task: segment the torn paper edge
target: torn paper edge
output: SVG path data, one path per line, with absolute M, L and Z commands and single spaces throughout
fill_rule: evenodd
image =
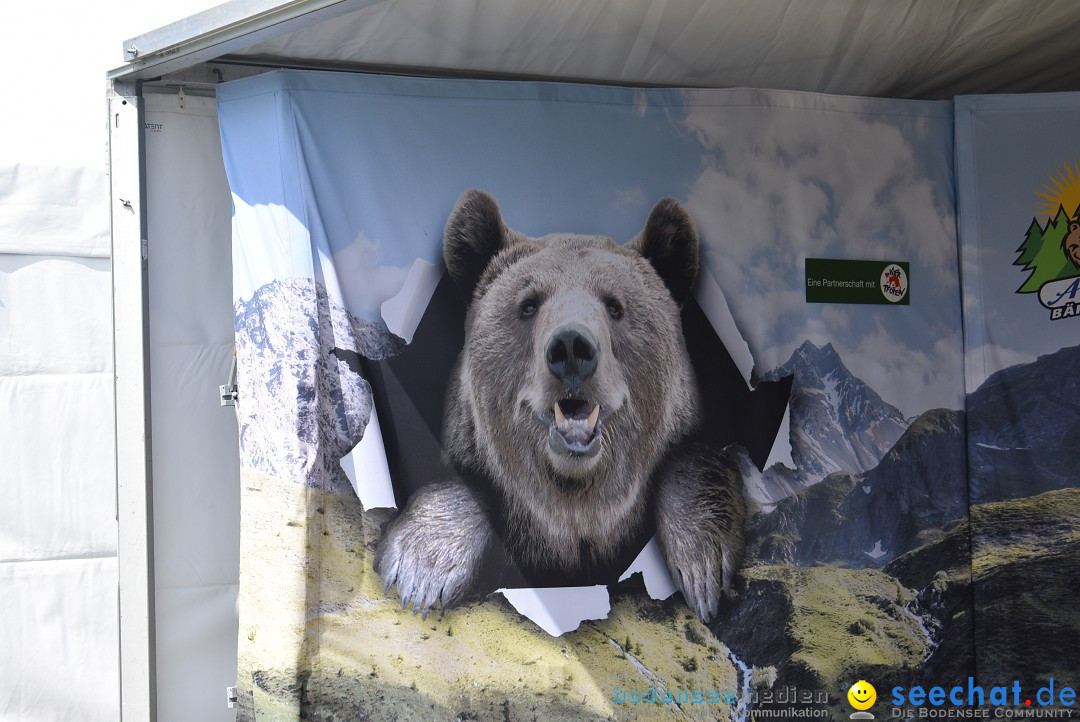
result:
M 678 591 L 670 575 L 660 547 L 655 537 L 653 536 L 619 579 L 620 583 L 635 573 L 642 573 L 647 593 L 655 600 L 665 600 Z
M 583 587 L 523 588 L 498 590 L 517 611 L 531 620 L 549 634 L 556 637 L 579 628 L 583 621 L 605 619 L 611 611 L 610 598 L 606 587 L 602 585 Z
M 778 464 L 783 465 L 790 469 L 795 469 L 796 465 L 793 459 L 793 449 L 791 441 L 790 412 L 790 398 L 785 408 L 783 418 L 772 446 L 767 460 L 764 466 L 766 470 Z
M 349 454 L 342 458 L 340 464 L 365 510 L 380 508 L 398 508 L 394 493 L 377 413 L 373 403 L 368 424 L 360 441 Z M 361 485 L 357 469 L 364 469 L 363 483 Z
M 432 264 L 423 259 L 416 259 L 409 269 L 400 291 L 381 305 L 381 315 L 387 327 L 391 332 L 410 343 L 434 292 L 444 272 L 442 268 Z
M 359 443 L 342 459 L 340 463 L 364 509 L 387 508 L 398 508 L 394 493 L 377 413 L 373 404 L 369 422 Z M 410 343 L 444 270 L 422 259 L 416 259 L 411 265 L 399 293 L 382 303 L 380 311 L 389 331 Z M 357 469 L 364 469 L 364 483 L 360 484 Z
M 753 357 L 749 347 L 739 330 L 727 302 L 726 297 L 708 266 L 703 266 L 699 272 L 699 278 L 695 295 L 696 300 L 742 375 L 748 387 L 752 389 L 751 378 L 754 365 Z

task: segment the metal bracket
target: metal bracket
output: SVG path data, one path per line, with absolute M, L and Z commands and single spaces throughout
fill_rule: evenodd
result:
M 224 407 L 229 406 L 236 406 L 239 397 L 237 381 L 237 369 L 236 352 L 234 346 L 227 383 L 219 386 L 219 396 L 220 406 Z
M 236 686 L 230 686 L 226 688 L 227 701 L 227 705 L 229 709 L 235 708 L 238 701 L 238 692 Z
M 239 396 L 238 392 L 238 388 L 236 384 L 223 384 L 219 386 L 220 402 L 220 406 L 235 406 Z

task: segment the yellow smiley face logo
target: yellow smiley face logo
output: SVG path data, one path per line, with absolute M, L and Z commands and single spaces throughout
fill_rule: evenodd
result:
M 876 700 L 876 691 L 874 687 L 864 680 L 861 680 L 852 685 L 847 694 L 848 700 L 852 707 L 860 711 L 869 709 L 873 705 Z

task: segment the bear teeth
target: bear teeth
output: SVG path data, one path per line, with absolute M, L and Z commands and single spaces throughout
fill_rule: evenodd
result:
M 599 420 L 600 408 L 600 404 L 591 404 L 591 409 L 586 417 L 575 415 L 569 419 L 562 410 L 560 402 L 556 402 L 553 406 L 553 411 L 555 423 L 560 432 L 567 433 L 574 431 L 582 431 L 590 433 L 594 431 Z
M 567 420 L 562 411 L 559 403 L 557 401 L 553 406 L 554 416 L 556 427 L 563 430 L 567 425 Z

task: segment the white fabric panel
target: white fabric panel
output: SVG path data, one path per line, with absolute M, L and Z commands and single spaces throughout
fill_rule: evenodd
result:
M 110 262 L 106 259 L 52 258 L 17 255 L 0 255 L 0 375 L 95 373 L 112 370 Z
M 69 375 L 0 376 L 0 484 L 4 492 L 0 510 L 0 562 L 115 555 L 117 541 L 112 408 L 113 381 L 110 373 Z
M 151 346 L 185 345 L 195 343 L 233 344 L 231 277 L 231 198 L 224 172 L 214 100 L 204 97 L 186 96 L 181 110 L 177 94 L 151 94 L 146 97 L 146 139 L 151 320 Z M 227 363 L 211 391 L 212 396 L 228 371 Z
M 150 302 L 151 380 L 153 450 L 158 710 L 161 720 L 232 720 L 235 713 L 225 704 L 225 688 L 235 683 L 239 557 L 239 463 L 236 418 L 232 409 L 219 406 L 218 386 L 227 381 L 233 350 L 233 314 L 231 294 L 231 200 L 221 156 L 214 100 L 190 95 L 181 102 L 176 94 L 151 94 L 146 97 L 146 157 Z
M 39 255 L 70 255 L 108 258 L 110 247 L 108 193 L 108 180 L 104 169 L 76 168 L 37 165 L 15 164 L 0 168 L 0 253 L 27 253 Z
M 122 62 L 121 41 L 143 30 L 216 4 L 217 0 L 169 0 L 163 3 L 111 0 L 107 9 L 96 3 L 7 3 L 0 29 L 0 64 L 7 68 L 30 69 L 40 78 L 60 78 L 63 86 L 34 79 L 5 94 L 0 121 L 0 279 L 0 720 L 113 721 L 119 719 L 116 529 L 113 425 L 110 251 L 104 70 Z
M 236 418 L 232 408 L 221 408 L 217 399 L 217 387 L 226 380 L 232 356 L 232 346 L 208 346 L 156 347 L 152 349 L 152 418 L 153 436 L 155 571 L 157 589 L 235 583 L 239 577 L 239 471 Z
M 235 710 L 227 708 L 225 687 L 236 677 L 236 654 L 207 653 L 227 645 L 235 649 L 237 636 L 236 609 L 239 586 L 233 585 L 200 588 L 158 589 L 156 601 L 157 642 L 159 651 L 157 662 L 158 688 L 158 722 L 209 722 L 234 720 Z
M 1080 72 L 1080 57 L 1072 40 L 1080 29 L 1080 15 L 1073 0 L 934 0 L 895 0 L 875 3 L 829 0 L 799 3 L 752 0 L 555 0 L 542 3 L 499 0 L 388 0 L 249 47 L 237 54 L 299 60 L 506 74 L 641 84 L 711 87 L 753 87 L 884 97 L 943 98 L 970 92 L 1022 92 L 1075 89 Z
M 0 563 L 0 680 L 0 719 L 24 722 L 50 721 L 113 722 L 119 718 L 119 693 L 117 627 L 117 569 L 115 555 L 107 558 L 36 562 Z

